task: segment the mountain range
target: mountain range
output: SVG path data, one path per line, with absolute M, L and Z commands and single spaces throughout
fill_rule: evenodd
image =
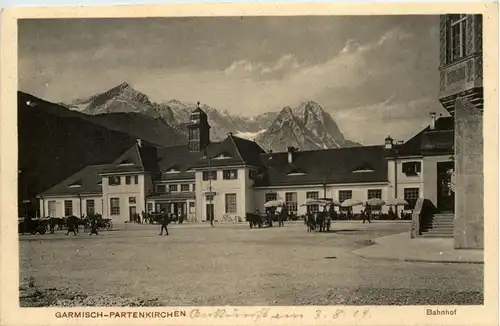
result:
M 109 163 L 125 151 L 139 138 L 150 144 L 160 146 L 173 146 L 187 143 L 187 123 L 195 104 L 187 104 L 174 100 L 164 103 L 155 103 L 149 100 L 147 96 L 135 90 L 128 83 L 123 83 L 105 92 L 83 99 L 78 99 L 69 104 L 49 102 L 26 93 L 18 91 L 18 162 L 19 172 L 18 181 L 19 201 L 34 197 L 88 165 Z M 354 146 L 358 144 L 345 139 L 332 117 L 317 103 L 310 101 L 302 104 L 295 108 L 285 107 L 279 112 L 269 112 L 251 117 L 234 116 L 225 111 L 203 105 L 202 109 L 207 113 L 211 127 L 211 139 L 215 141 L 225 138 L 228 132 L 247 138 L 254 139 L 266 150 L 283 151 L 290 145 L 302 150 Z
M 222 140 L 230 132 L 238 136 L 254 140 L 267 150 L 284 151 L 288 145 L 305 150 L 358 146 L 361 144 L 345 139 L 333 118 L 317 103 L 313 101 L 307 101 L 292 109 L 288 106 L 284 107 L 281 111 L 269 112 L 250 117 L 232 115 L 225 110 L 220 110 L 203 104 L 201 108 L 207 113 L 211 129 L 211 139 L 215 141 Z M 185 141 L 187 134 L 187 125 L 190 114 L 197 105 L 193 103 L 183 103 L 175 99 L 164 103 L 156 103 L 149 100 L 148 96 L 136 90 L 126 81 L 108 90 L 85 99 L 77 99 L 69 104 L 59 103 L 63 106 L 71 110 L 80 112 L 86 115 L 95 117 L 98 123 L 114 130 L 125 132 L 145 139 L 153 143 L 165 145 L 165 139 L 159 138 L 168 135 L 173 139 L 167 143 Z M 126 114 L 120 117 L 124 123 L 117 123 L 117 114 Z M 143 120 L 140 126 L 134 125 L 134 120 Z M 151 130 L 142 130 L 142 126 L 146 125 L 148 120 L 152 125 L 144 128 Z

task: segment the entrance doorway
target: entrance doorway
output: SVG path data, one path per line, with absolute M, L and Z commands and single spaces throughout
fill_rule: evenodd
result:
M 137 214 L 136 210 L 136 206 L 129 206 L 129 222 L 135 222 L 136 212 Z
M 210 203 L 207 203 L 206 205 L 206 209 L 207 219 L 205 220 L 210 221 L 214 220 L 214 204 Z
M 451 184 L 452 180 L 452 175 L 454 171 L 454 162 L 437 162 L 437 207 L 439 211 L 444 212 L 454 212 L 455 195 Z

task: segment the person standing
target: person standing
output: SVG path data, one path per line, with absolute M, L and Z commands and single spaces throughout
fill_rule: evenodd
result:
M 170 221 L 170 217 L 164 212 L 163 211 L 161 222 L 161 233 L 158 235 L 163 235 L 163 231 L 165 228 L 165 235 L 168 236 L 169 234 L 168 229 L 167 227 Z
M 91 231 L 89 235 L 96 234 L 94 235 L 98 235 L 97 226 L 97 220 L 96 218 L 92 218 L 91 223 L 91 227 L 90 225 Z
M 77 234 L 75 224 L 76 224 L 75 218 L 74 220 L 73 216 L 69 216 L 67 220 L 67 230 L 66 237 L 71 231 L 76 236 Z

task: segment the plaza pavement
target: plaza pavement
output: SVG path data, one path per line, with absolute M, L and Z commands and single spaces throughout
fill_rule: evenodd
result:
M 411 231 L 406 231 L 372 239 L 373 245 L 352 251 L 353 253 L 364 258 L 413 262 L 444 263 L 463 263 L 484 264 L 484 259 L 483 250 L 462 250 L 454 249 L 453 242 L 453 238 L 417 238 L 413 239 L 409 236 Z M 386 225 L 394 224 L 407 225 L 409 230 L 411 227 L 411 221 L 374 221 L 371 223 L 363 223 L 359 221 L 337 221 L 332 223 L 333 229 L 350 229 L 369 230 L 371 225 Z M 157 225 L 141 225 L 124 223 L 118 226 L 120 229 L 129 230 L 133 230 L 141 228 L 157 228 Z M 187 223 L 180 225 L 173 225 L 174 228 L 208 227 L 208 223 Z M 229 227 L 246 223 L 216 223 L 215 227 Z M 301 221 L 290 221 L 286 223 L 296 225 L 304 223 Z
M 419 238 L 411 239 L 410 232 L 404 232 L 402 233 L 394 234 L 377 238 L 373 240 L 375 244 L 371 246 L 364 247 L 353 251 L 353 253 L 365 258 L 414 262 L 443 263 L 463 263 L 484 264 L 484 250 L 478 250 L 454 249 L 453 238 Z
M 218 224 L 212 229 L 209 224 L 170 225 L 170 236 L 159 236 L 159 225 L 128 225 L 94 236 L 81 232 L 76 236 L 65 236 L 65 232 L 59 231 L 54 234 L 19 236 L 20 285 L 27 288 L 28 280 L 34 280 L 32 290 L 49 291 L 53 289 L 90 296 L 88 305 L 111 304 L 118 302 L 115 298 L 142 298 L 148 302 L 152 300 L 161 305 L 338 305 L 349 304 L 356 305 L 461 304 L 481 304 L 483 300 L 483 264 L 434 264 L 366 259 L 353 252 L 376 245 L 373 240 L 386 236 L 400 234 L 410 228 L 409 222 L 377 222 L 364 224 L 358 221 L 333 223 L 331 233 L 308 232 L 301 222 L 286 223 L 282 228 L 249 229 L 247 224 Z M 36 302 L 26 302 L 26 297 L 21 300 L 24 305 L 46 305 L 35 292 L 33 298 Z M 98 296 L 110 298 L 103 302 Z M 69 304 L 79 304 L 71 298 Z M 53 305 L 61 305 L 50 298 Z M 52 298 L 52 292 L 45 297 Z

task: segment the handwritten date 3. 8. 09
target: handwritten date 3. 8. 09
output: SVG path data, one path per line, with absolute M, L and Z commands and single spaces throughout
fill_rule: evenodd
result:
M 336 311 L 332 312 L 324 312 L 320 309 L 317 309 L 316 312 L 314 319 L 335 319 L 343 317 L 365 318 L 369 317 L 369 309 L 360 310 L 356 310 L 353 312 L 347 312 L 342 309 L 337 309 Z

